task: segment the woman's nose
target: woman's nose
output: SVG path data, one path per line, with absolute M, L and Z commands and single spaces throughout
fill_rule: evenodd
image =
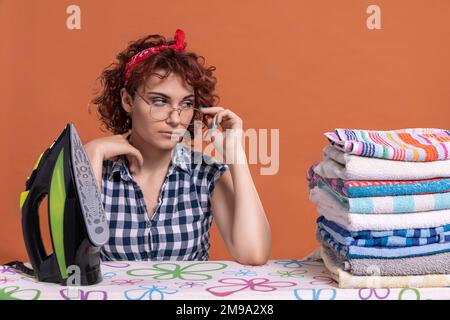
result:
M 172 109 L 167 120 L 168 122 L 169 123 L 177 125 L 178 124 L 181 122 L 180 111 L 178 109 L 174 108 L 172 108 Z

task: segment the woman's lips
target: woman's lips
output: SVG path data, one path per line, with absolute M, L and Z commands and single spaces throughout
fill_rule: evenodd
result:
M 173 135 L 174 138 L 178 138 L 178 135 L 175 133 L 167 131 L 161 131 L 160 133 L 165 137 L 171 139 Z

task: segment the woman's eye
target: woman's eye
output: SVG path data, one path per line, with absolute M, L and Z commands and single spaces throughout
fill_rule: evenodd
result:
M 165 103 L 165 101 L 161 100 L 153 100 L 152 103 L 156 106 L 163 106 Z
M 193 107 L 193 103 L 191 101 L 187 101 L 184 105 L 184 108 L 192 108 Z

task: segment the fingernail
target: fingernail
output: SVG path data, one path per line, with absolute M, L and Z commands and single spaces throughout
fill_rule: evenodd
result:
M 200 105 L 199 108 L 202 109 L 205 107 L 202 105 Z
M 211 128 L 213 130 L 215 130 L 215 126 L 213 121 Z
M 218 118 L 216 118 L 216 122 L 215 120 L 216 125 L 218 125 Z
M 213 141 L 214 143 L 215 138 L 213 135 L 211 138 L 212 143 Z

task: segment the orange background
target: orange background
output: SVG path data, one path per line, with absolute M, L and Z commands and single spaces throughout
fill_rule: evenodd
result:
M 273 247 L 271 258 L 301 258 L 317 246 L 314 235 L 316 214 L 308 199 L 305 173 L 311 163 L 321 158 L 321 149 L 328 144 L 322 133 L 338 127 L 381 130 L 414 127 L 450 128 L 450 0 L 421 1 L 297 1 L 247 1 L 144 1 L 48 1 L 0 0 L 1 68 L 1 150 L 0 165 L 3 177 L 0 189 L 2 207 L 0 227 L 0 263 L 15 259 L 27 259 L 21 234 L 19 196 L 39 154 L 47 148 L 70 120 L 75 124 L 84 143 L 102 135 L 95 112 L 88 113 L 87 106 L 98 86 L 96 79 L 100 73 L 130 41 L 147 34 L 159 33 L 171 39 L 177 27 L 186 31 L 188 48 L 206 57 L 207 63 L 217 67 L 218 93 L 221 97 L 221 105 L 231 109 L 243 119 L 245 128 L 280 128 L 280 168 L 278 174 L 271 176 L 259 176 L 260 165 L 251 165 L 252 173 L 272 227 Z M 72 4 L 81 6 L 81 30 L 67 30 L 66 25 L 66 8 Z M 211 259 L 231 259 L 215 226 L 212 235 Z M 381 7 L 381 30 L 367 30 L 367 6 L 374 3 Z

